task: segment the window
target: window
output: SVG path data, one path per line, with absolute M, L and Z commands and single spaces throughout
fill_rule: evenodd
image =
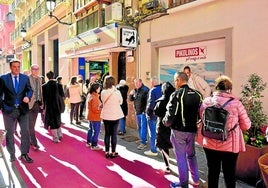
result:
M 83 18 L 77 22 L 77 34 L 80 34 L 89 30 L 91 30 L 98 27 L 98 11 L 96 11 Z

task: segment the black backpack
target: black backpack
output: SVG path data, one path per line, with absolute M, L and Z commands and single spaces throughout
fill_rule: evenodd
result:
M 214 105 L 206 108 L 205 109 L 203 113 L 203 118 L 202 135 L 205 137 L 211 138 L 213 139 L 225 141 L 227 139 L 228 135 L 229 132 L 233 130 L 237 127 L 237 123 L 232 129 L 228 130 L 226 124 L 229 114 L 229 112 L 223 108 L 229 103 L 229 102 L 233 100 L 233 98 L 231 98 L 221 106 Z

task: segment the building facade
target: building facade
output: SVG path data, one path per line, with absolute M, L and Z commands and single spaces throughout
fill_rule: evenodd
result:
M 13 13 L 12 15 L 12 10 L 10 5 L 1 3 L 3 4 L 0 4 L 0 74 L 3 74 L 9 71 L 10 70 L 9 65 L 9 63 L 10 59 L 14 58 L 14 47 L 10 39 L 10 33 L 13 32 L 15 23 L 15 18 Z
M 42 75 L 45 75 L 48 70 L 54 71 L 56 76 L 61 75 L 63 78 L 63 83 L 67 84 L 72 75 L 82 75 L 83 79 L 88 79 L 92 76 L 97 75 L 101 76 L 108 73 L 115 75 L 116 79 L 126 79 L 126 54 L 133 51 L 137 47 L 136 33 L 136 29 L 116 22 L 122 20 L 122 3 L 116 2 L 112 5 L 110 1 L 98 1 L 94 0 L 90 1 L 63 1 L 59 0 L 55 1 L 39 1 L 33 0 L 31 1 L 19 0 L 13 2 L 14 10 L 16 17 L 15 31 L 12 34 L 16 54 L 23 62 L 23 69 L 29 69 L 31 64 L 36 63 L 40 65 Z M 54 2 L 56 8 L 49 9 Z M 25 36 L 21 36 L 21 30 L 25 31 Z M 134 40 L 128 41 L 133 36 Z M 113 15 L 117 12 L 118 16 Z
M 205 0 L 203 1 L 193 1 L 167 10 L 167 15 L 141 23 L 139 30 L 140 36 L 139 63 L 137 72 L 144 80 L 148 75 L 158 75 L 162 81 L 168 80 L 173 81 L 173 73 L 177 70 L 183 70 L 184 65 L 189 65 L 193 71 L 204 77 L 210 84 L 213 88 L 214 79 L 221 74 L 227 74 L 233 81 L 233 93 L 238 96 L 241 96 L 241 85 L 245 83 L 251 73 L 256 73 L 262 77 L 264 82 L 268 82 L 268 76 L 266 72 L 267 67 L 266 63 L 268 47 L 266 43 L 268 40 L 267 34 L 268 30 L 268 14 L 266 13 L 268 9 L 268 1 L 264 0 L 257 1 L 245 0 L 227 0 L 223 1 L 213 0 Z M 268 112 L 268 89 L 263 92 L 264 95 L 263 102 L 266 113 Z
M 266 44 L 268 27 L 267 18 L 268 1 L 264 0 L 255 1 L 249 0 L 227 0 L 223 1 L 215 0 L 164 0 L 154 1 L 144 0 L 140 1 L 136 0 L 113 1 L 109 0 L 99 1 L 76 0 L 70 1 L 55 1 L 57 7 L 50 12 L 46 9 L 46 1 L 26 0 L 16 0 L 12 4 L 16 18 L 15 30 L 11 37 L 13 41 L 16 56 L 23 60 L 23 68 L 27 69 L 33 63 L 38 63 L 42 69 L 43 75 L 50 70 L 63 77 L 63 83 L 67 84 L 71 76 L 79 74 L 86 78 L 100 73 L 104 74 L 108 72 L 116 77 L 117 81 L 125 78 L 130 89 L 134 88 L 133 81 L 134 77 L 140 77 L 148 87 L 151 76 L 159 76 L 162 81 L 172 81 L 174 72 L 178 70 L 182 70 L 185 65 L 189 65 L 193 71 L 203 76 L 212 87 L 214 86 L 214 79 L 221 74 L 225 74 L 231 77 L 233 81 L 233 93 L 240 97 L 241 85 L 245 83 L 250 73 L 258 73 L 264 81 L 268 80 L 265 61 L 268 49 Z M 133 104 L 129 102 L 129 109 L 128 126 L 135 127 L 135 116 L 133 110 Z M 265 111 L 268 106 L 267 97 L 268 93 L 265 89 L 263 101 Z M 135 36 L 135 45 L 128 44 L 133 31 Z M 22 28 L 27 30 L 25 38 L 19 36 Z

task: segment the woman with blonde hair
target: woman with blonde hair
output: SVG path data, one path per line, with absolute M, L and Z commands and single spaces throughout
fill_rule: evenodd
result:
M 81 124 L 81 123 L 78 118 L 79 118 L 78 113 L 79 115 L 79 109 L 81 101 L 82 90 L 78 82 L 77 81 L 77 77 L 75 76 L 73 76 L 70 80 L 68 87 L 68 96 L 71 107 L 70 116 L 70 123 L 73 124 L 73 119 L 77 120 L 76 121 L 76 124 Z

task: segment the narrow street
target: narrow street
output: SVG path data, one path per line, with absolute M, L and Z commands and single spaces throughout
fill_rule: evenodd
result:
M 29 155 L 35 162 L 31 164 L 26 164 L 17 158 L 20 156 L 19 143 L 19 134 L 16 138 L 16 154 L 17 160 L 12 164 L 8 161 L 15 182 L 15 187 L 69 187 L 116 187 L 124 188 L 131 187 L 139 188 L 168 187 L 171 181 L 178 181 L 176 162 L 172 151 L 171 153 L 171 174 L 165 174 L 164 170 L 165 166 L 163 162 L 160 154 L 155 157 L 148 157 L 143 154 L 144 150 L 137 150 L 137 145 L 134 141 L 138 140 L 136 130 L 131 129 L 127 129 L 127 133 L 123 136 L 118 136 L 118 143 L 117 150 L 119 157 L 112 159 L 106 159 L 103 150 L 98 151 L 94 151 L 86 147 L 86 135 L 88 124 L 85 120 L 80 126 L 72 125 L 68 124 L 68 113 L 64 113 L 62 119 L 65 124 L 62 128 L 64 136 L 61 143 L 56 144 L 51 141 L 51 134 L 42 126 L 39 116 L 36 128 L 36 133 L 40 147 L 40 151 L 35 151 L 31 148 Z M 206 163 L 202 147 L 201 149 L 198 145 L 196 149 L 198 158 L 199 166 L 201 187 L 206 187 Z M 5 187 L 8 183 L 7 173 L 3 167 L 4 165 L 1 159 L 0 187 Z M 104 131 L 102 130 L 99 141 L 99 145 L 103 148 L 103 141 Z M 251 186 L 247 185 L 242 182 L 238 182 L 237 187 L 250 188 Z M 9 161 L 9 156 L 4 146 L 5 156 Z M 221 177 L 220 187 L 225 187 L 223 183 L 223 178 Z M 3 123 L 1 123 L 0 129 L 3 129 Z

